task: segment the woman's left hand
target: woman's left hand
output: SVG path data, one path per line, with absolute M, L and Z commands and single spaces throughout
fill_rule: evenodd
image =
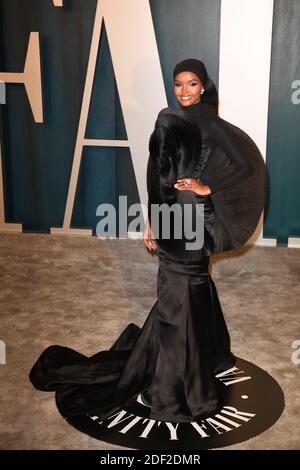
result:
M 181 178 L 183 179 L 178 179 L 177 182 L 174 186 L 176 189 L 181 190 L 189 190 L 199 195 L 204 196 L 211 194 L 211 190 L 210 190 L 209 186 L 204 184 L 198 180 L 191 178 Z

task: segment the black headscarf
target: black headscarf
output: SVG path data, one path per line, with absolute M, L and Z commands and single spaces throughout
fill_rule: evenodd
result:
M 182 61 L 177 64 L 174 69 L 173 74 L 173 79 L 175 80 L 176 75 L 182 72 L 186 71 L 190 71 L 196 74 L 199 78 L 204 88 L 204 92 L 201 98 L 201 102 L 211 106 L 215 109 L 216 113 L 218 113 L 218 93 L 215 85 L 208 75 L 205 65 L 202 61 L 193 58 L 189 58 Z

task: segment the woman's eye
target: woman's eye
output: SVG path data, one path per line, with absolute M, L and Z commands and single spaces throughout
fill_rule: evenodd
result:
M 193 82 L 189 84 L 189 85 L 193 87 L 197 86 L 197 82 Z M 182 85 L 179 83 L 174 83 L 175 88 L 176 87 L 180 87 Z

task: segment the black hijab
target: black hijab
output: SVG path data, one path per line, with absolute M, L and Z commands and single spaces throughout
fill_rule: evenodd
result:
M 218 93 L 215 85 L 208 75 L 205 65 L 202 61 L 196 59 L 190 58 L 182 61 L 177 64 L 176 65 L 173 72 L 173 79 L 175 80 L 176 75 L 182 72 L 186 71 L 190 71 L 196 74 L 200 80 L 204 88 L 204 92 L 201 99 L 201 103 L 209 106 L 213 108 L 216 115 L 218 112 Z

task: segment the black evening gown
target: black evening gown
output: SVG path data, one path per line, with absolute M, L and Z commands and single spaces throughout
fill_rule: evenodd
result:
M 230 339 L 214 283 L 209 272 L 209 258 L 216 244 L 216 228 L 217 213 L 212 197 L 197 196 L 190 191 L 173 191 L 172 186 L 174 178 L 202 175 L 213 146 L 204 131 L 199 153 L 199 140 L 194 139 L 191 147 L 191 132 L 197 132 L 194 128 L 183 126 L 188 138 L 178 153 L 170 159 L 167 151 L 163 156 L 161 142 L 173 146 L 172 136 L 160 133 L 166 123 L 152 138 L 147 174 L 149 201 L 170 200 L 175 197 L 182 202 L 191 201 L 195 206 L 200 203 L 204 204 L 204 243 L 202 248 L 188 256 L 181 241 L 167 244 L 157 237 L 158 250 L 157 299 L 141 328 L 132 322 L 126 327 L 109 350 L 101 351 L 89 358 L 69 348 L 57 345 L 51 346 L 44 350 L 30 371 L 30 380 L 37 389 L 44 391 L 55 391 L 57 407 L 65 417 L 86 414 L 95 414 L 103 420 L 134 400 L 141 394 L 143 400 L 150 408 L 149 418 L 173 422 L 188 422 L 207 416 L 219 409 L 222 405 L 216 374 L 234 365 L 235 358 L 230 349 Z M 179 128 L 173 125 L 173 138 L 180 134 Z M 243 175 L 239 174 L 236 179 L 246 178 L 248 169 Z M 188 154 L 193 166 L 185 159 Z
M 187 262 L 175 261 L 172 256 L 160 253 L 157 280 L 157 299 L 141 329 L 133 323 L 129 324 L 108 351 L 101 351 L 89 358 L 71 349 L 57 345 L 48 347 L 40 356 L 30 373 L 30 381 L 39 390 L 56 392 L 56 403 L 60 411 L 65 417 L 84 414 L 96 414 L 99 418 L 104 419 L 142 393 L 145 402 L 151 404 L 150 418 L 164 421 L 177 422 L 191 421 L 210 414 L 220 406 L 216 373 L 232 366 L 236 360 L 230 350 L 230 339 L 219 301 L 215 285 L 208 271 L 209 257 L 205 256 L 196 261 Z

